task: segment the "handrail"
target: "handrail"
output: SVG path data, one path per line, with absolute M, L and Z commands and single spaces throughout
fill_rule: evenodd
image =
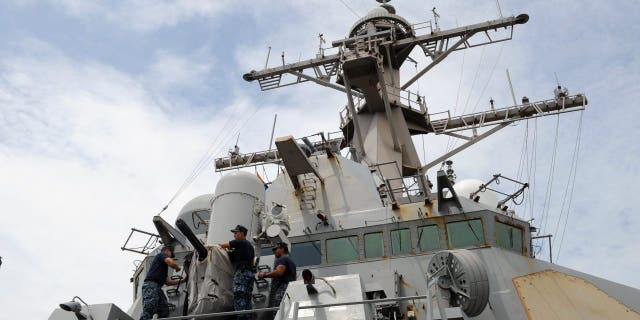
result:
M 344 302 L 324 304 L 304 306 L 300 306 L 298 301 L 293 302 L 294 310 L 323 308 L 327 307 L 352 305 L 365 304 L 369 305 L 370 304 L 402 301 L 411 300 L 420 300 L 427 299 L 428 295 L 420 295 L 414 296 L 392 298 L 378 299 Z M 212 313 L 164 318 L 167 320 L 190 320 L 208 317 L 220 317 L 233 315 L 250 314 L 262 312 L 277 311 L 281 309 L 278 307 L 272 307 L 270 308 L 266 308 L 247 310 Z M 297 311 L 294 315 L 294 319 L 297 319 Z
M 376 299 L 347 302 L 335 303 L 323 304 L 315 305 L 299 306 L 299 309 L 310 309 L 330 307 L 336 306 L 351 305 L 364 304 L 381 303 L 402 301 L 411 300 L 419 300 L 426 299 L 429 297 L 426 295 L 420 295 L 414 296 L 392 298 Z
M 250 314 L 262 312 L 276 311 L 280 309 L 279 307 L 272 307 L 270 308 L 265 308 L 248 310 L 234 311 L 214 313 L 194 315 L 165 318 L 163 319 L 170 320 L 189 320 L 202 318 L 215 317 L 220 317 L 233 315 Z
M 293 320 L 298 320 L 298 311 L 304 309 L 313 309 L 330 307 L 339 306 L 356 305 L 363 304 L 369 305 L 379 303 L 394 302 L 410 300 L 421 300 L 430 298 L 426 295 L 416 295 L 418 296 L 413 296 L 393 298 L 366 300 L 346 302 L 334 303 L 311 305 L 300 306 L 298 301 L 293 302 Z

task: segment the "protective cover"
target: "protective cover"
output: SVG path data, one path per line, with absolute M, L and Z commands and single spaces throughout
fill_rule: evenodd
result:
M 208 247 L 209 253 L 206 259 L 201 262 L 195 258 L 189 270 L 189 303 L 188 314 L 193 315 L 218 312 L 228 311 L 232 310 L 233 295 L 232 290 L 233 267 L 226 251 L 218 246 Z

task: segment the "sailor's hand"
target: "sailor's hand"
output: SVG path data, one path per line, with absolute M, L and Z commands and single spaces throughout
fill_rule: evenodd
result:
M 182 277 L 181 281 L 186 281 L 188 277 L 188 275 L 186 274 Z
M 265 274 L 264 272 L 259 272 L 258 274 L 258 278 L 261 279 L 263 279 Z

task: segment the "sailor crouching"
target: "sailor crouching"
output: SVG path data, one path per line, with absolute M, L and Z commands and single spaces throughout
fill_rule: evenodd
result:
M 268 273 L 262 272 L 258 273 L 258 278 L 262 279 L 265 278 L 272 278 L 269 297 L 269 307 L 279 307 L 288 286 L 289 282 L 296 280 L 296 266 L 289 256 L 289 250 L 287 244 L 281 242 L 275 245 L 273 249 L 276 258 L 274 264 L 274 270 Z
M 177 285 L 181 281 L 186 280 L 186 276 L 178 280 L 173 280 L 168 277 L 168 266 L 179 272 L 181 269 L 174 260 L 173 248 L 170 246 L 164 246 L 159 254 L 155 256 L 152 262 L 143 284 L 142 289 L 143 311 L 140 320 L 152 319 L 153 315 L 157 313 L 159 318 L 167 318 L 169 315 L 169 308 L 166 297 L 161 288 L 164 284 L 169 285 Z
M 234 240 L 220 244 L 220 247 L 228 250 L 230 260 L 233 265 L 235 270 L 233 278 L 233 300 L 234 310 L 239 311 L 252 309 L 252 304 L 251 300 L 255 275 L 253 263 L 255 256 L 254 249 L 250 242 L 246 238 L 248 229 L 241 225 L 237 225 L 235 229 L 230 231 L 234 234 Z M 238 319 L 253 319 L 250 314 L 238 315 Z

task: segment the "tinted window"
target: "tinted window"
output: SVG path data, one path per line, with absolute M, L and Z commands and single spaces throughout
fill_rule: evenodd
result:
M 501 247 L 521 253 L 523 248 L 522 237 L 523 234 L 522 229 L 505 224 L 504 223 L 496 222 L 495 227 L 496 245 Z
M 293 260 L 297 267 L 301 267 L 311 265 L 316 265 L 321 264 L 321 246 L 320 241 L 309 241 L 311 242 L 293 243 L 292 246 L 290 257 Z
M 418 246 L 421 251 L 430 251 L 440 249 L 438 229 L 437 225 L 426 226 L 418 227 L 417 232 L 418 230 Z
M 327 263 L 336 263 L 347 262 L 351 261 L 358 260 L 359 256 L 359 244 L 357 235 L 347 237 L 332 239 L 327 240 Z
M 410 229 L 400 229 L 398 230 L 392 230 L 391 235 L 392 253 L 393 255 L 406 254 L 410 253 L 411 249 L 411 244 Z
M 365 258 L 375 258 L 382 257 L 384 254 L 383 232 L 378 232 L 374 233 L 365 234 L 364 236 L 365 254 Z
M 447 223 L 447 230 L 450 247 L 455 248 L 484 245 L 484 237 L 482 223 L 480 219 L 475 219 L 471 220 Z
M 263 256 L 274 255 L 273 250 L 272 252 L 272 247 L 267 247 L 265 248 L 261 248 L 260 251 L 260 256 Z

